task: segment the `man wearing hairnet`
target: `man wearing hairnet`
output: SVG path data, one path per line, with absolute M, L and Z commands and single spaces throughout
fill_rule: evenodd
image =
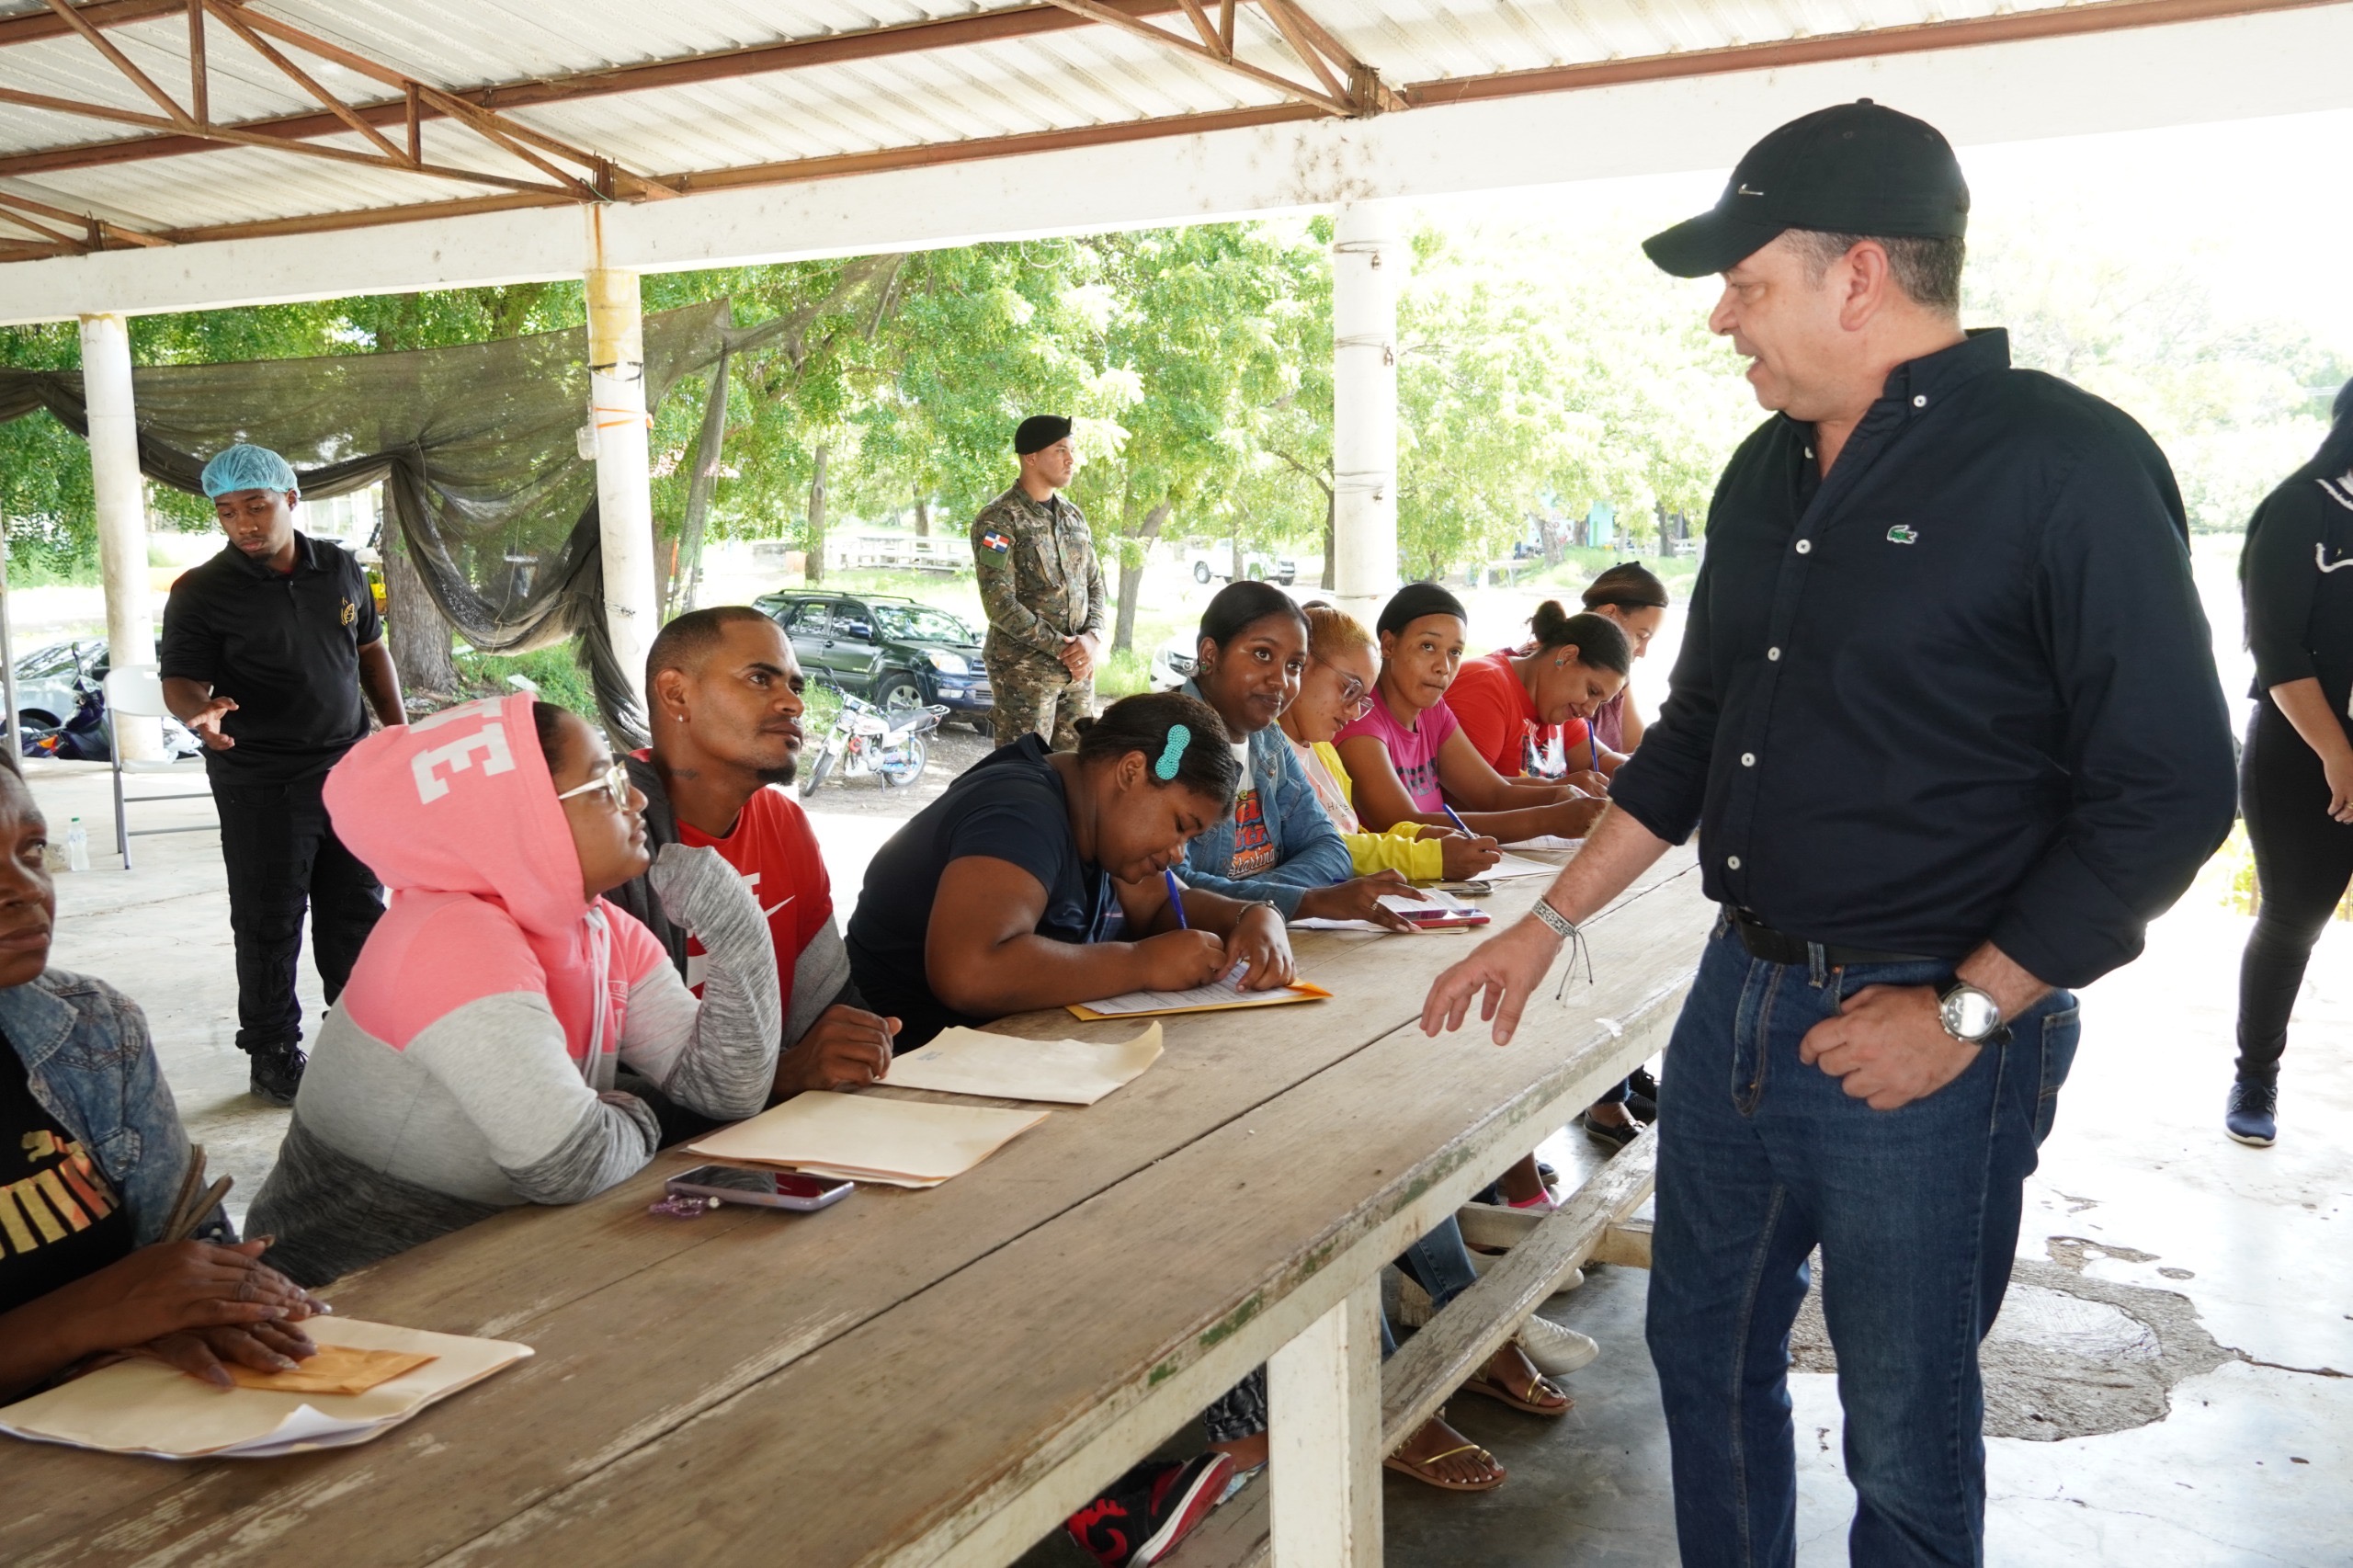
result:
M 239 991 L 238 1046 L 251 1057 L 251 1092 L 270 1103 L 291 1104 L 305 1062 L 295 980 L 307 904 L 315 965 L 331 1006 L 383 906 L 379 881 L 337 839 L 321 798 L 325 773 L 369 731 L 369 710 L 386 726 L 405 722 L 398 679 L 364 571 L 345 550 L 295 530 L 298 481 L 287 460 L 270 449 L 240 443 L 215 455 L 201 474 L 229 546 L 175 583 L 165 608 L 160 672 L 167 705 L 203 742 L 226 868 Z

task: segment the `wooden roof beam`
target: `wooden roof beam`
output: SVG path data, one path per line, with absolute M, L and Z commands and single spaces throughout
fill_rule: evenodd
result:
M 1149 40 L 1222 71 L 1236 74 L 1290 97 L 1313 105 L 1334 114 L 1345 116 L 1352 111 L 1344 96 L 1296 82 L 1153 25 L 1129 17 L 1096 0 L 1050 0 L 1051 4 L 1082 17 Z
M 267 149 L 316 158 L 404 173 L 421 173 L 470 183 L 484 184 L 521 191 L 553 192 L 572 200 L 572 193 L 533 182 L 467 168 L 385 159 L 381 155 L 252 132 L 239 128 L 214 125 L 199 127 L 191 124 L 184 133 L 208 142 Z M 142 113 L 0 86 L 0 101 L 53 112 L 164 130 L 174 129 L 171 120 Z M 18 173 L 13 168 L 0 167 L 0 176 Z
M 1063 32 L 1094 25 L 1094 20 L 1048 4 L 1027 4 L 961 17 L 920 21 L 820 38 L 792 40 L 573 74 L 451 91 L 449 96 L 494 111 L 947 49 Z M 0 155 L 0 177 L 207 152 L 217 144 L 189 134 L 166 134 L 76 144 Z M 244 131 L 290 139 L 339 135 L 349 128 L 324 110 L 242 122 Z M 350 106 L 374 127 L 408 126 L 411 108 L 404 97 Z M 1134 19 L 1178 12 L 1182 0 L 1098 0 L 1103 7 Z M 133 21 L 179 7 L 183 0 L 119 0 L 138 13 L 122 18 Z M 288 26 L 248 8 L 242 13 L 249 23 L 287 41 Z M 48 28 L 43 37 L 63 35 L 68 26 L 51 12 L 30 14 Z M 6 42 L 17 18 L 0 19 L 0 43 Z M 85 5 L 79 14 L 92 20 L 104 7 Z M 421 118 L 443 118 L 440 110 L 426 108 Z M 505 121 L 509 134 L 521 134 L 513 121 Z M 370 74 L 390 69 L 371 62 Z
M 402 72 L 244 6 L 241 0 L 204 0 L 205 4 L 267 55 L 276 53 L 248 33 L 248 29 L 271 35 L 298 49 L 399 91 L 404 97 L 387 107 L 398 108 L 414 154 L 420 145 L 418 113 L 426 104 L 461 122 L 502 150 L 539 169 L 552 180 L 575 186 L 583 199 L 602 199 L 609 193 L 549 164 L 529 149 L 534 146 L 569 160 L 592 173 L 616 172 L 651 197 L 670 198 L 677 193 L 654 178 L 618 167 L 606 158 L 533 130 L 457 95 L 415 79 Z M 324 99 L 323 91 L 313 86 L 313 93 Z M 373 128 L 362 126 L 373 137 Z
M 53 15 L 93 45 L 116 69 L 162 108 L 171 123 L 188 128 L 195 123 L 186 109 L 119 50 L 65 0 L 46 0 Z
M 116 27 L 181 12 L 187 0 L 98 0 L 72 8 L 81 23 L 99 28 Z M 0 47 L 34 42 L 70 35 L 79 29 L 72 19 L 59 17 L 53 10 L 21 13 L 0 19 Z
M 253 51 L 327 108 L 329 112 L 378 148 L 388 158 L 413 165 L 419 160 L 413 159 L 249 26 L 241 9 L 213 0 L 190 0 L 194 26 L 199 28 L 205 12 L 217 17 Z M 53 6 L 63 0 L 50 0 Z
M 0 190 L 0 207 L 48 218 L 85 229 L 99 242 L 112 240 L 137 246 L 160 246 L 174 243 L 158 233 L 118 224 L 85 212 L 78 212 L 6 190 Z

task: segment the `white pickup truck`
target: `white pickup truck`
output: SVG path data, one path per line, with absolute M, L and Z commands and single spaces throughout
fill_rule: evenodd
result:
M 1231 543 L 1188 545 L 1182 557 L 1194 581 L 1200 585 L 1232 579 L 1233 554 Z M 1244 575 L 1250 580 L 1273 581 L 1288 587 L 1294 584 L 1297 574 L 1296 562 L 1290 558 L 1273 556 L 1260 551 L 1245 548 L 1243 553 Z

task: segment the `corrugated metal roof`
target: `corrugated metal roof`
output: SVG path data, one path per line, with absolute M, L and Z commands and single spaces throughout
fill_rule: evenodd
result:
M 1207 114 L 1274 109 L 1296 95 L 1129 31 L 1037 8 L 1057 29 L 861 59 L 725 75 L 500 108 L 511 120 L 643 175 L 666 176 L 929 149 Z M 1004 17 L 1003 9 L 928 0 L 270 0 L 247 8 L 430 85 L 455 92 L 504 87 L 947 19 Z M 2033 10 L 2001 0 L 1302 0 L 1302 8 L 1393 89 L 1611 61 L 1631 61 Z M 146 133 L 138 127 L 0 103 L 0 192 L 165 233 L 363 211 L 501 194 L 490 185 L 247 146 L 55 167 L 57 150 Z M 153 117 L 159 108 L 84 38 L 66 33 L 0 46 L 0 87 Z M 207 27 L 210 114 L 219 126 L 319 113 L 320 103 L 216 21 Z M 188 96 L 188 23 L 176 13 L 110 27 L 104 35 L 181 103 Z M 423 131 L 426 160 L 533 181 L 542 175 L 451 119 L 435 119 Z M 1237 58 L 1313 89 L 1321 85 L 1255 3 L 1237 11 Z M 280 44 L 324 87 L 349 104 L 384 104 L 395 90 L 362 73 Z M 40 0 L 0 0 L 0 33 L 48 26 Z M 1195 37 L 1183 12 L 1165 7 L 1152 21 L 1183 40 Z M 374 153 L 369 141 L 346 131 L 312 144 Z

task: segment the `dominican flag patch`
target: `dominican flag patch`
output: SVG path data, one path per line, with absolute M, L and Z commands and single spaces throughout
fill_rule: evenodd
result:
M 991 530 L 982 536 L 980 542 L 984 549 L 1002 554 L 1007 551 L 1012 541 L 1008 535 L 1000 531 Z

